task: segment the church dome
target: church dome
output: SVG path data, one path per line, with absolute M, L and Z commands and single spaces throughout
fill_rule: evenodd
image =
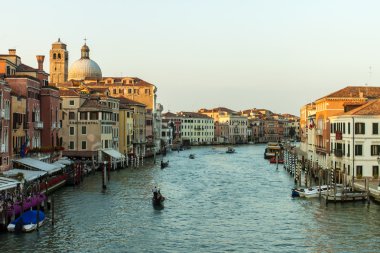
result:
M 90 59 L 89 54 L 90 49 L 89 48 L 86 44 L 84 44 L 81 49 L 81 59 L 78 60 L 74 62 L 71 66 L 69 70 L 68 76 L 68 80 L 83 80 L 87 78 L 92 79 L 101 79 L 102 77 L 102 73 L 100 68 L 98 64 L 94 61 Z

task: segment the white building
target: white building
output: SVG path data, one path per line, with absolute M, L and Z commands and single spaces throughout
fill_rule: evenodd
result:
M 211 144 L 214 138 L 214 120 L 206 115 L 200 113 L 190 112 L 179 112 L 177 115 L 181 117 L 181 131 L 182 143 L 186 145 L 187 144 L 191 145 L 206 144 Z
M 341 115 L 330 117 L 330 142 L 331 146 L 330 163 L 330 167 L 339 170 L 348 177 L 349 182 L 356 178 L 360 179 L 365 177 L 372 178 L 378 178 L 379 174 L 380 138 L 379 124 L 380 122 L 380 100 L 373 100 Z

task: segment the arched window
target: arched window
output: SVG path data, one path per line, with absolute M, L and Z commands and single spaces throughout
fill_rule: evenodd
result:
M 56 53 L 53 54 L 53 59 L 56 59 Z
M 58 59 L 61 59 L 61 55 L 62 54 L 58 53 Z

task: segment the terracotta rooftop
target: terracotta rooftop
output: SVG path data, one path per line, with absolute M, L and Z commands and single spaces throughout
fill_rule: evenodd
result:
M 35 72 L 38 70 L 27 65 L 21 63 L 18 67 L 17 65 L 16 71 L 19 72 Z
M 73 90 L 64 90 L 60 89 L 59 92 L 60 96 L 79 96 L 79 93 L 77 91 Z
M 164 113 L 163 112 L 162 117 L 173 118 L 179 117 L 175 114 L 170 112 L 166 112 L 168 113 Z
M 146 107 L 146 105 L 132 100 L 124 97 L 115 97 L 113 98 L 118 98 L 120 102 L 120 108 L 126 108 L 126 106 L 130 106 L 134 105 Z
M 380 115 L 380 99 L 374 99 L 376 100 L 372 100 L 361 106 L 345 113 L 341 115 Z
M 191 118 L 203 118 L 212 119 L 212 118 L 207 116 L 207 115 L 201 113 L 193 112 L 180 112 L 176 114 L 179 116 L 181 116 Z
M 318 100 L 326 98 L 361 98 L 359 97 L 368 98 L 380 98 L 380 87 L 362 86 L 348 86 L 344 88 L 334 92 L 317 100 Z
M 112 112 L 112 109 L 105 105 L 101 103 L 99 99 L 96 97 L 92 97 L 88 99 L 82 104 L 82 105 L 79 109 L 79 111 L 97 111 L 101 110 L 104 111 L 108 111 Z

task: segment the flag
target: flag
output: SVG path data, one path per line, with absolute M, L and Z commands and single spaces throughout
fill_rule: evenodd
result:
M 20 151 L 20 155 L 23 159 L 25 157 L 29 150 L 28 146 L 29 144 L 29 139 L 27 135 L 25 141 L 22 145 Z
M 314 120 L 312 119 L 311 118 L 309 128 L 311 129 L 315 127 Z

